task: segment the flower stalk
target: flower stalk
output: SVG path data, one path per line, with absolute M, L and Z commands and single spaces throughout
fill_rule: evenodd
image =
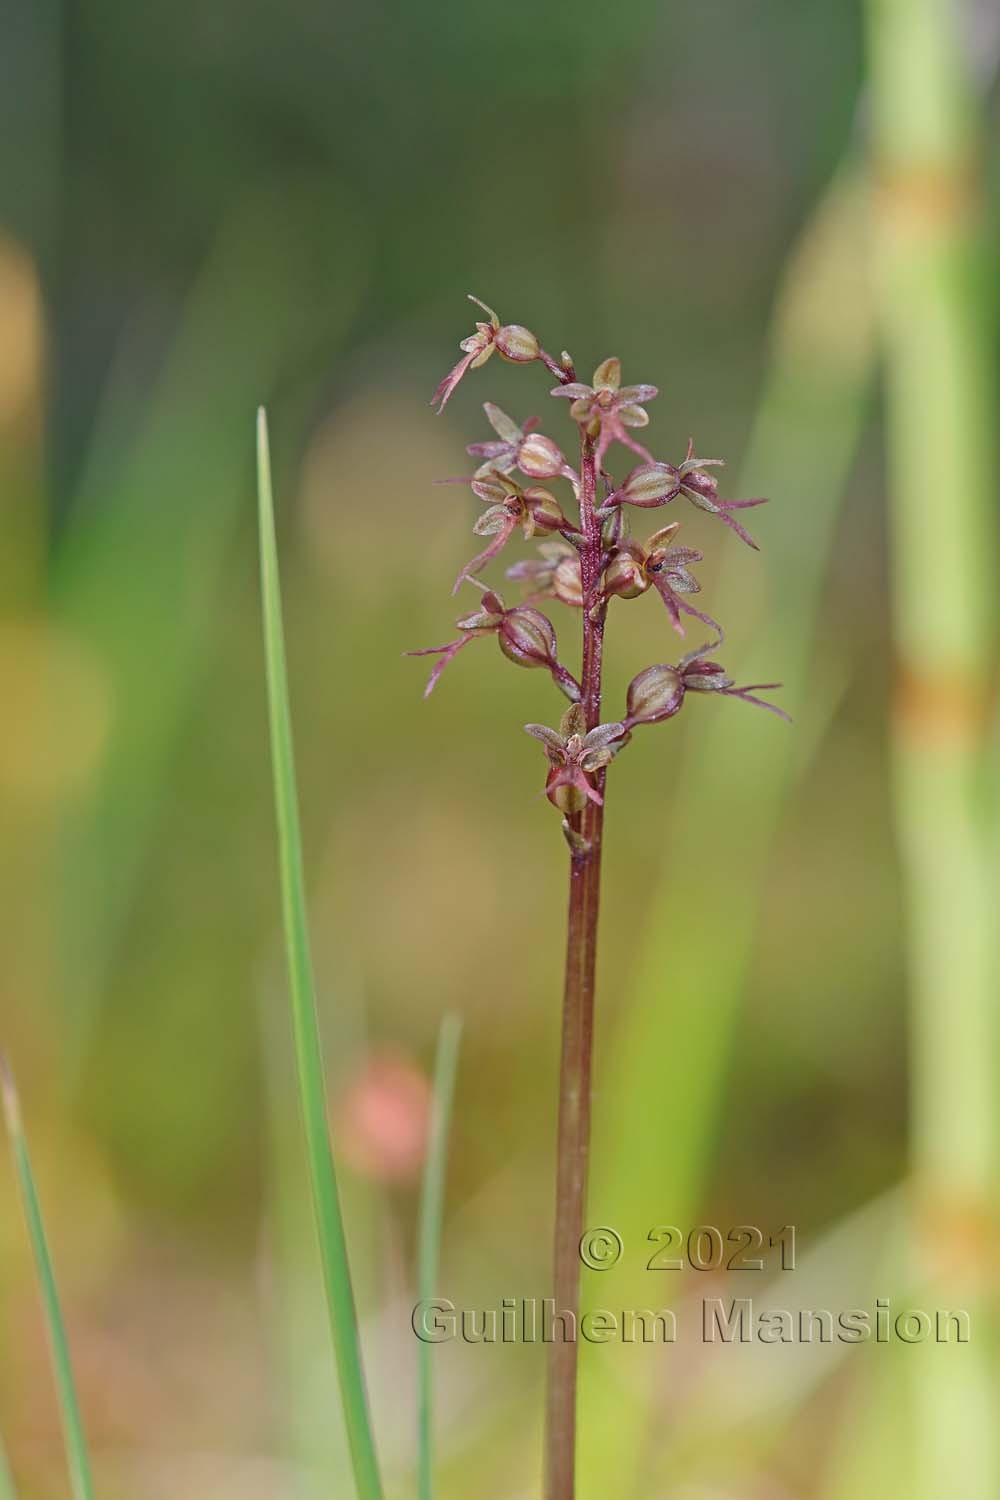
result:
M 596 957 L 604 809 L 604 767 L 594 771 L 596 797 L 587 797 L 581 810 L 569 814 L 570 869 L 560 1071 L 553 1273 L 555 1307 L 578 1313 L 580 1282 L 579 1244 L 584 1230 L 590 1140 Z M 600 580 L 601 526 L 596 517 L 596 458 L 593 440 L 584 433 L 581 442 L 581 529 L 585 540 L 580 552 L 584 600 L 581 686 L 584 726 L 589 733 L 599 724 L 606 603 L 585 607 Z M 549 1345 L 546 1408 L 546 1493 L 550 1500 L 566 1500 L 573 1495 L 576 1441 L 577 1341 L 555 1341 Z
M 659 462 L 631 434 L 650 422 L 644 405 L 658 394 L 655 385 L 622 386 L 620 361 L 614 356 L 599 363 L 589 386 L 578 381 L 568 353 L 555 360 L 523 325 L 505 325 L 491 309 L 478 302 L 488 317 L 461 345 L 464 357 L 441 383 L 434 399 L 440 411 L 466 373 L 483 365 L 495 350 L 512 363 L 539 363 L 560 382 L 549 394 L 568 399 L 579 438 L 579 469 L 572 469 L 559 446 L 539 431 L 537 417 L 518 424 L 489 402 L 484 411 L 497 439 L 468 446 L 480 465 L 467 481 L 476 497 L 490 506 L 475 524 L 475 534 L 494 539 L 461 570 L 456 588 L 466 581 L 483 590 L 479 609 L 458 619 L 458 638 L 411 654 L 437 657 L 425 693 L 432 691 L 446 666 L 476 638 L 495 636 L 503 656 L 518 666 L 545 668 L 570 703 L 557 729 L 530 723 L 526 731 L 542 743 L 549 765 L 544 794 L 561 815 L 570 861 L 559 1093 L 553 1272 L 554 1303 L 574 1329 L 579 1311 L 581 1238 L 584 1230 L 590 1141 L 596 957 L 607 767 L 631 740 L 633 729 L 674 718 L 690 693 L 735 697 L 787 718 L 782 710 L 737 686 L 710 654 L 723 643 L 723 632 L 712 617 L 688 604 L 685 596 L 701 589 L 691 570 L 703 553 L 673 544 L 679 522 L 658 529 L 643 547 L 629 538 L 628 508 L 662 508 L 681 496 L 755 546 L 731 512 L 764 503 L 721 499 L 716 478 L 705 472 L 723 461 L 695 458 L 692 444 L 678 466 Z M 714 638 L 672 664 L 660 661 L 644 669 L 631 681 L 621 717 L 602 723 L 602 672 L 610 601 L 628 602 L 649 592 L 659 595 L 673 631 L 685 635 L 685 618 L 694 617 L 711 630 Z M 546 1400 L 545 1500 L 573 1500 L 575 1493 L 577 1376 L 577 1344 L 575 1335 L 550 1344 Z M 528 539 L 541 535 L 539 559 L 517 561 L 506 574 L 529 588 L 525 603 L 510 607 L 477 577 L 521 528 Z M 550 600 L 581 613 L 579 677 L 560 660 L 555 629 L 537 606 Z M 609 470 L 615 445 L 643 461 L 619 482 Z M 578 512 L 575 519 L 562 501 L 534 481 L 568 483 Z M 527 488 L 511 477 L 516 471 L 527 477 Z

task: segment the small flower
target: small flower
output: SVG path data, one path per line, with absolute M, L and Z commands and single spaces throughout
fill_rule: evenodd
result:
M 473 479 L 471 487 L 478 498 L 488 502 L 488 508 L 475 523 L 473 530 L 476 535 L 494 537 L 493 541 L 461 569 L 453 589 L 453 594 L 457 592 L 462 582 L 481 570 L 489 560 L 500 552 L 519 524 L 527 539 L 570 528 L 571 524 L 550 492 L 538 486 L 523 488 L 507 477 L 497 473 L 489 473 L 485 478 Z
M 470 293 L 468 297 L 488 315 L 488 321 L 477 321 L 475 333 L 462 340 L 459 346 L 463 351 L 463 357 L 441 381 L 431 401 L 441 412 L 455 389 L 469 369 L 478 368 L 488 360 L 496 348 L 503 357 L 513 362 L 530 362 L 540 357 L 540 343 L 532 332 L 520 325 L 501 325 L 497 313 Z
M 499 595 L 491 590 L 484 590 L 480 608 L 462 616 L 455 623 L 462 634 L 454 640 L 434 648 L 424 648 L 404 653 L 411 656 L 435 655 L 441 657 L 433 669 L 424 692 L 425 698 L 430 695 L 445 667 L 474 637 L 495 634 L 501 650 L 508 659 L 520 666 L 546 668 L 562 691 L 574 702 L 580 700 L 581 690 L 575 678 L 558 662 L 556 635 L 550 621 L 536 609 L 526 606 L 507 609 Z
M 621 486 L 603 503 L 602 512 L 626 504 L 641 508 L 654 508 L 667 504 L 680 493 L 700 509 L 716 515 L 748 545 L 759 551 L 757 545 L 747 531 L 729 513 L 735 510 L 754 507 L 766 503 L 764 497 L 745 500 L 726 501 L 719 498 L 717 479 L 704 471 L 708 468 L 724 466 L 724 460 L 717 458 L 698 458 L 694 455 L 693 442 L 689 442 L 685 460 L 679 468 L 660 462 L 652 462 L 638 466 L 627 477 Z
M 572 382 L 558 386 L 551 391 L 550 395 L 570 398 L 572 402 L 570 413 L 591 438 L 597 438 L 596 461 L 599 470 L 606 451 L 613 441 L 620 442 L 649 462 L 653 462 L 649 452 L 628 435 L 627 428 L 648 426 L 648 414 L 640 403 L 653 399 L 659 393 L 653 385 L 621 386 L 621 367 L 618 358 L 609 358 L 601 363 L 594 372 L 593 385 Z
M 675 666 L 660 664 L 649 667 L 635 677 L 627 690 L 626 716 L 622 722 L 629 731 L 639 723 L 656 723 L 672 717 L 680 710 L 687 692 L 713 692 L 736 698 L 766 709 L 789 722 L 789 715 L 779 707 L 754 696 L 756 692 L 772 690 L 781 686 L 777 683 L 736 686 L 720 663 L 707 659 L 707 652 L 717 648 L 719 639 L 685 655 Z
M 551 767 L 544 791 L 550 802 L 565 814 L 580 812 L 588 799 L 599 806 L 603 800 L 601 793 L 592 779 L 596 773 L 603 770 L 631 738 L 625 725 L 619 722 L 602 724 L 587 733 L 582 707 L 575 702 L 563 717 L 558 731 L 539 724 L 528 724 L 525 731 L 542 742 Z
M 721 459 L 695 458 L 693 447 L 693 440 L 689 440 L 686 458 L 677 472 L 680 480 L 679 491 L 698 508 L 717 516 L 749 546 L 755 550 L 759 550 L 758 545 L 740 523 L 729 513 L 734 510 L 756 507 L 767 502 L 765 497 L 728 501 L 720 499 L 718 493 L 718 482 L 715 477 L 704 472 L 707 468 L 724 466 L 725 461 Z
M 529 600 L 554 598 L 571 607 L 582 608 L 583 600 L 582 574 L 579 554 L 575 548 L 560 539 L 552 539 L 539 544 L 540 558 L 521 560 L 508 569 L 506 577 L 529 584 L 533 590 L 528 596 Z
M 497 406 L 488 402 L 483 405 L 488 419 L 499 440 L 468 445 L 467 452 L 484 460 L 474 477 L 483 478 L 492 473 L 508 475 L 517 467 L 529 478 L 546 479 L 562 476 L 577 482 L 577 474 L 568 465 L 562 452 L 552 440 L 536 431 L 541 419 L 531 417 L 520 427 Z
M 703 554 L 695 549 L 669 546 L 680 525 L 675 522 L 654 533 L 644 546 L 631 539 L 620 540 L 616 545 L 604 574 L 602 589 L 606 597 L 635 598 L 653 587 L 663 600 L 673 626 L 682 636 L 685 632 L 681 620 L 681 612 L 694 616 L 721 635 L 719 624 L 687 603 L 683 595 L 700 592 L 700 585 L 690 571 L 690 565 L 703 560 Z

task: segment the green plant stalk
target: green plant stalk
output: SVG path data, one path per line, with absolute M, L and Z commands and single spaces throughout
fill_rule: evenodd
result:
M 0 1441 L 0 1500 L 17 1500 L 17 1492 L 5 1448 Z
M 911 1145 L 914 1186 L 914 1246 L 924 1281 L 982 1305 L 995 1186 L 995 1049 L 993 949 L 995 923 L 985 836 L 985 732 L 996 631 L 995 428 L 998 392 L 993 359 L 995 328 L 980 229 L 978 104 L 957 37 L 958 7 L 935 0 L 868 0 L 869 60 L 873 108 L 872 196 L 879 239 L 880 311 L 887 370 L 893 620 L 898 673 L 892 728 L 895 807 L 908 919 Z M 915 1383 L 919 1494 L 996 1493 L 995 1424 L 987 1403 L 988 1377 L 975 1350 L 961 1364 L 940 1358 L 921 1361 Z
M 74 1381 L 68 1341 L 61 1309 L 54 1270 L 47 1242 L 38 1194 L 32 1169 L 14 1080 L 5 1059 L 0 1058 L 0 1091 L 7 1131 L 11 1141 L 17 1175 L 34 1256 L 54 1368 L 68 1464 L 74 1500 L 93 1500 L 94 1490 L 85 1434 Z
M 336 1175 L 329 1139 L 325 1089 L 306 910 L 306 900 L 283 633 L 266 415 L 260 408 L 257 425 L 258 482 L 261 579 L 269 713 L 280 858 L 282 900 L 299 1090 L 330 1325 L 345 1423 L 359 1500 L 381 1500 L 382 1490 L 363 1371 L 358 1326 Z
M 600 1103 L 607 1111 L 596 1138 L 590 1212 L 593 1223 L 616 1225 L 628 1244 L 641 1246 L 652 1222 L 693 1222 L 722 1114 L 737 1011 L 753 953 L 758 909 L 775 830 L 801 763 L 801 742 L 814 736 L 807 683 L 823 672 L 824 656 L 815 629 L 837 514 L 869 412 L 874 351 L 869 282 L 865 182 L 856 163 L 848 162 L 835 178 L 794 248 L 780 285 L 774 316 L 770 366 L 738 490 L 774 496 L 775 523 L 763 538 L 769 588 L 752 600 L 753 659 L 738 666 L 752 680 L 761 664 L 779 669 L 796 722 L 796 734 L 774 738 L 753 714 L 740 727 L 740 777 L 732 776 L 731 727 L 719 716 L 704 715 L 686 731 L 673 837 L 686 858 L 668 869 L 654 898 Z M 640 1371 L 643 1350 L 631 1347 L 619 1375 L 610 1346 L 583 1357 L 580 1429 L 589 1435 L 583 1462 L 588 1495 L 647 1493 L 647 1453 L 663 1372 L 659 1357 Z M 624 1263 L 601 1276 L 601 1306 L 644 1306 L 651 1293 L 646 1272 L 632 1274 Z M 716 589 L 728 597 L 746 595 L 741 557 L 726 557 Z M 665 976 L 664 941 L 669 943 L 669 986 Z M 719 914 L 724 913 L 725 941 L 719 941 Z
M 442 1022 L 437 1043 L 431 1125 L 421 1193 L 418 1241 L 418 1282 L 420 1302 L 428 1302 L 436 1295 L 443 1215 L 449 1131 L 461 1033 L 461 1019 L 449 1014 Z M 418 1500 L 433 1500 L 434 1490 L 433 1465 L 433 1424 L 432 1345 L 421 1340 L 418 1350 Z

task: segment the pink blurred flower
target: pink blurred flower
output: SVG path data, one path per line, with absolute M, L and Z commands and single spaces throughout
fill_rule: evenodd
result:
M 337 1104 L 335 1133 L 340 1154 L 361 1175 L 389 1183 L 410 1183 L 419 1177 L 427 1149 L 432 1095 L 430 1084 L 422 1071 L 405 1055 L 383 1050 L 364 1061 L 345 1088 Z

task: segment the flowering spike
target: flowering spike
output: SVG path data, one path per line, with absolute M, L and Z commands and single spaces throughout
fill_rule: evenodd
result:
M 527 730 L 545 744 L 552 764 L 548 794 L 567 815 L 574 857 L 582 858 L 592 845 L 574 825 L 585 806 L 601 806 L 604 768 L 638 723 L 654 723 L 676 715 L 689 691 L 735 697 L 787 718 L 783 710 L 755 695 L 774 685 L 737 686 L 710 654 L 723 643 L 722 627 L 690 601 L 701 587 L 691 568 L 703 559 L 700 551 L 676 544 L 677 522 L 661 527 L 642 544 L 629 537 L 625 510 L 664 507 L 681 494 L 694 506 L 717 517 L 750 547 L 757 545 L 733 513 L 765 503 L 763 499 L 723 500 L 712 469 L 723 466 L 723 459 L 697 457 L 692 439 L 679 467 L 658 460 L 631 435 L 650 424 L 646 404 L 659 393 L 652 384 L 623 385 L 620 359 L 613 355 L 597 365 L 590 385 L 578 380 L 568 352 L 555 360 L 525 325 L 503 322 L 492 307 L 469 294 L 484 316 L 460 345 L 462 357 L 437 388 L 435 403 L 441 410 L 468 370 L 482 366 L 496 351 L 512 363 L 540 362 L 559 381 L 549 394 L 567 399 L 581 438 L 581 470 L 575 471 L 534 415 L 519 425 L 492 401 L 483 404 L 494 437 L 468 446 L 480 466 L 467 482 L 486 507 L 472 529 L 489 543 L 462 568 L 454 588 L 467 581 L 484 591 L 480 607 L 460 618 L 458 639 L 416 654 L 438 656 L 426 691 L 431 692 L 445 666 L 476 635 L 495 634 L 500 651 L 517 666 L 545 668 L 572 703 L 558 731 L 532 724 Z M 714 639 L 671 665 L 662 663 L 639 674 L 628 687 L 626 718 L 608 727 L 594 723 L 599 684 L 580 682 L 559 662 L 554 628 L 533 605 L 550 598 L 581 610 L 584 632 L 602 632 L 610 599 L 632 599 L 652 590 L 660 596 L 673 628 L 683 636 L 685 617 L 697 619 L 712 631 Z M 519 526 L 526 537 L 544 536 L 537 558 L 518 561 L 506 575 L 529 586 L 525 603 L 510 608 L 475 576 L 509 543 Z M 581 508 L 579 521 L 566 515 L 556 497 L 534 481 L 568 479 Z M 604 466 L 609 449 L 616 442 L 637 455 L 639 461 L 620 482 Z M 527 487 L 511 477 L 525 475 Z
M 690 692 L 735 697 L 786 718 L 782 709 L 755 695 L 770 685 L 737 686 L 710 653 L 722 645 L 722 629 L 689 601 L 701 588 L 692 570 L 702 553 L 676 544 L 677 523 L 658 529 L 643 545 L 629 536 L 626 508 L 653 509 L 670 503 L 680 494 L 755 545 L 733 514 L 761 500 L 721 500 L 712 470 L 721 460 L 696 458 L 692 442 L 680 466 L 658 462 L 634 434 L 650 425 L 646 406 L 658 393 L 652 384 L 623 385 L 620 360 L 610 356 L 595 368 L 592 385 L 581 382 L 568 352 L 556 361 L 524 325 L 503 323 L 493 309 L 473 298 L 486 317 L 460 345 L 462 357 L 438 387 L 434 402 L 442 409 L 467 372 L 484 364 L 496 350 L 511 363 L 540 362 L 557 383 L 550 395 L 569 401 L 569 415 L 578 428 L 580 463 L 577 472 L 534 417 L 519 426 L 491 402 L 484 406 L 493 436 L 468 448 L 479 464 L 470 484 L 486 508 L 473 530 L 492 539 L 459 575 L 482 591 L 479 608 L 459 618 L 457 639 L 415 654 L 438 657 L 426 690 L 431 692 L 445 666 L 476 636 L 495 635 L 500 652 L 517 666 L 545 669 L 571 703 L 557 729 L 532 723 L 525 730 L 542 744 L 547 760 L 545 794 L 559 811 L 571 858 L 555 1235 L 555 1302 L 572 1312 L 578 1310 L 579 1246 L 584 1220 L 591 1081 L 590 1066 L 605 780 L 609 765 L 630 739 L 634 727 L 673 719 Z M 623 719 L 600 724 L 605 631 L 611 598 L 633 598 L 654 589 L 676 630 L 683 635 L 685 615 L 708 625 L 715 639 L 673 663 L 656 663 L 631 679 Z M 552 1494 L 573 1494 L 576 1345 L 558 1342 L 550 1350 L 546 1467 Z M 519 525 L 525 536 L 546 535 L 536 558 L 517 562 L 506 575 L 529 585 L 527 600 L 511 608 L 474 575 L 512 539 Z M 534 603 L 551 597 L 579 610 L 582 668 L 579 682 L 558 659 L 555 629 Z M 579 512 L 566 517 L 556 497 L 537 484 L 561 478 L 570 482 Z M 608 455 L 615 444 L 637 456 L 623 482 L 612 473 Z

